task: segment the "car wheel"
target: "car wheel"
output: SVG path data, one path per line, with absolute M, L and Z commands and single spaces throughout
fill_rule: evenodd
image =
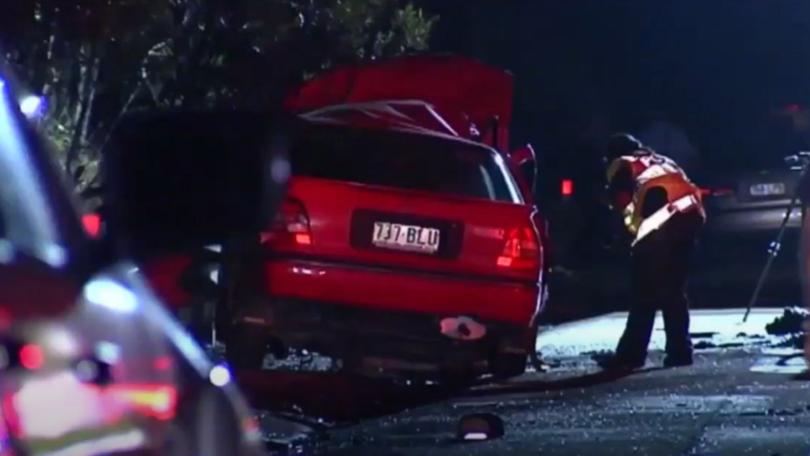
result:
M 491 369 L 494 376 L 501 378 L 509 378 L 521 375 L 525 372 L 528 357 L 524 354 L 520 354 L 503 354 L 495 355 L 491 360 Z
M 263 368 L 264 359 L 267 353 L 267 344 L 268 336 L 265 331 L 260 328 L 244 325 L 234 325 L 230 330 L 226 337 L 226 359 L 231 367 L 238 370 L 254 370 Z
M 466 389 L 474 385 L 480 376 L 480 372 L 475 371 L 471 368 L 466 369 L 464 368 L 456 368 L 442 371 L 440 374 L 439 381 L 443 386 L 453 389 Z

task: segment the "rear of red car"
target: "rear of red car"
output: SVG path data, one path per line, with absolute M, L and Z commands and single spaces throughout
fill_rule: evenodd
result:
M 292 146 L 293 177 L 280 218 L 262 236 L 262 244 L 273 255 L 263 265 L 265 299 L 239 316 L 247 344 L 260 345 L 264 342 L 304 348 L 343 359 L 345 365 L 358 369 L 431 373 L 522 373 L 528 352 L 534 348 L 532 321 L 542 308 L 543 248 L 534 205 L 525 203 L 504 156 L 487 146 L 455 137 L 396 129 L 362 129 L 306 121 Z

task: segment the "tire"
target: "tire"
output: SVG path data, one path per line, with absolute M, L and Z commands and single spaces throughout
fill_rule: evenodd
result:
M 479 377 L 471 374 L 447 374 L 441 377 L 440 384 L 444 387 L 449 389 L 452 391 L 459 391 L 466 390 L 476 385 Z
M 267 353 L 267 344 L 268 336 L 266 332 L 260 328 L 244 325 L 235 325 L 230 327 L 229 333 L 226 336 L 226 360 L 231 367 L 236 370 L 257 370 L 262 368 L 265 356 Z
M 519 376 L 525 373 L 528 357 L 527 355 L 510 354 L 499 354 L 494 356 L 490 361 L 493 375 L 499 378 L 510 378 Z
M 454 369 L 448 369 L 441 372 L 439 379 L 440 384 L 450 389 L 461 390 L 469 388 L 475 385 L 483 372 L 476 372 L 472 367 L 466 368 L 458 367 Z

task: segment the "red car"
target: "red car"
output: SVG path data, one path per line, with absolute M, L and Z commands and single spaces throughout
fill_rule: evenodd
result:
M 528 148 L 514 154 L 504 153 L 512 96 L 512 75 L 469 60 L 455 57 L 420 57 L 390 61 L 364 67 L 340 69 L 306 85 L 289 102 L 289 107 L 301 113 L 292 148 L 292 179 L 280 218 L 262 237 L 263 244 L 273 255 L 262 267 L 267 300 L 241 309 L 237 319 L 239 327 L 228 348 L 233 363 L 243 367 L 259 365 L 267 346 L 304 348 L 341 359 L 351 370 L 428 375 L 522 374 L 536 337 L 535 320 L 543 308 L 545 293 L 544 273 L 545 223 L 532 201 L 530 185 L 520 167 L 534 159 Z

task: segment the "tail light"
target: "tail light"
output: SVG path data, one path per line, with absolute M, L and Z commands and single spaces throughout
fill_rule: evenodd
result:
M 535 232 L 531 227 L 524 227 L 510 230 L 506 232 L 505 243 L 503 251 L 497 260 L 497 265 L 504 268 L 525 269 L 535 269 L 540 267 L 541 257 L 541 248 Z
M 563 179 L 561 182 L 561 195 L 564 197 L 569 197 L 573 195 L 574 191 L 574 181 L 571 179 Z
M 720 187 L 716 188 L 700 188 L 701 195 L 705 198 L 708 197 L 717 197 L 730 196 L 734 194 L 734 189 L 727 187 Z
M 291 198 L 285 200 L 269 231 L 263 232 L 261 238 L 262 244 L 272 243 L 273 244 L 305 246 L 312 244 L 312 237 L 309 217 L 304 206 L 300 201 Z

